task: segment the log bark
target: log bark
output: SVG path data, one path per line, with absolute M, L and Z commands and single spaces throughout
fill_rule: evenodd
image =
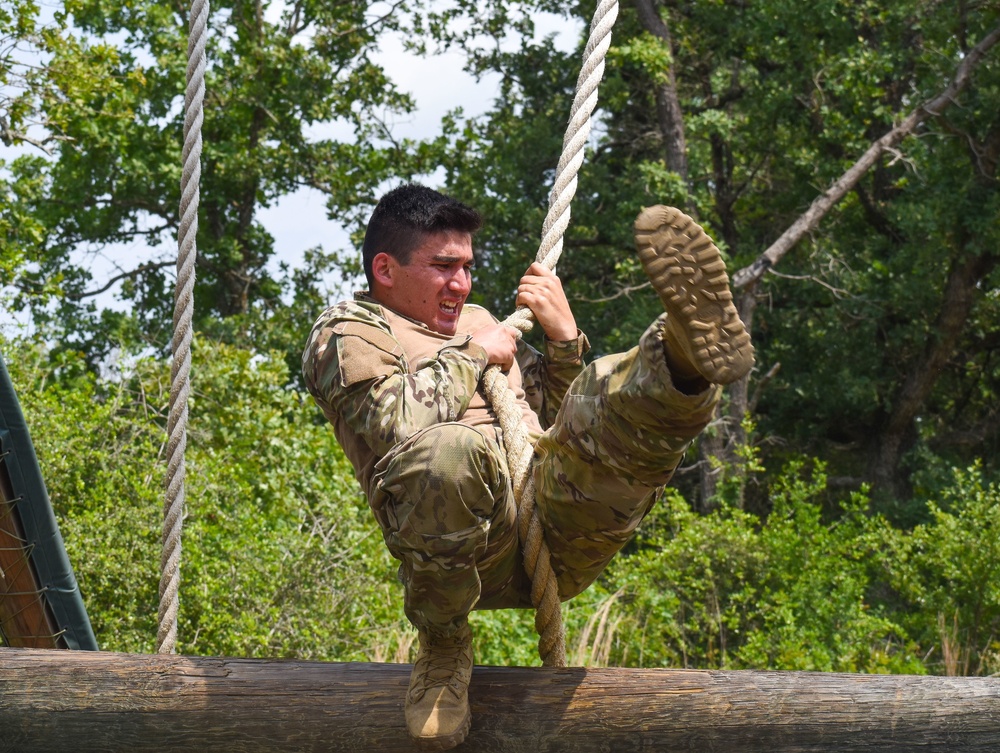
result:
M 475 667 L 470 694 L 474 722 L 467 742 L 456 751 L 525 751 L 530 753 L 608 751 L 839 751 L 994 751 L 1000 749 L 1000 679 L 784 672 L 621 669 Z M 0 648 L 0 751 L 254 751 L 412 751 L 404 730 L 402 707 L 410 665 L 256 660 Z

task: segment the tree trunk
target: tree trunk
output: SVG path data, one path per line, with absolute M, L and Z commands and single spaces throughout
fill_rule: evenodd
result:
M 686 141 L 682 110 L 677 93 L 671 34 L 669 28 L 656 11 L 653 0 L 635 0 L 640 22 L 645 30 L 662 41 L 665 47 L 671 55 L 671 64 L 668 68 L 663 79 L 656 84 L 655 93 L 658 123 L 665 150 L 665 162 L 668 169 L 678 174 L 686 184 L 689 177 Z
M 475 667 L 469 694 L 474 722 L 467 742 L 458 750 L 554 752 L 707 750 L 776 753 L 783 751 L 896 751 L 931 750 L 994 751 L 1000 749 L 1000 679 L 786 672 L 623 669 Z M 349 751 L 389 753 L 414 750 L 406 736 L 402 710 L 410 665 L 252 660 L 0 648 L 0 749 L 23 753 L 77 751 Z
M 869 475 L 875 489 L 889 496 L 897 497 L 901 492 L 897 470 L 900 458 L 913 432 L 915 418 L 934 387 L 944 367 L 954 351 L 956 342 L 964 328 L 974 303 L 978 282 L 996 266 L 996 258 L 991 256 L 965 256 L 953 261 L 945 286 L 940 309 L 934 327 L 934 333 L 910 370 L 899 392 L 892 401 L 892 409 L 881 430 L 874 439 Z
M 749 441 L 742 422 L 750 410 L 749 387 L 751 373 L 729 385 L 713 431 L 704 433 L 699 441 L 699 459 L 701 463 L 699 512 L 707 513 L 716 508 L 715 498 L 719 484 L 727 475 L 734 476 L 740 480 L 738 495 L 732 502 L 742 509 L 744 502 L 742 482 L 746 475 L 745 461 L 737 451 Z M 748 330 L 752 327 L 756 301 L 756 285 L 751 286 L 735 293 L 735 302 L 741 318 Z
M 222 315 L 226 317 L 245 314 L 249 311 L 251 287 L 257 282 L 258 253 L 254 246 L 252 232 L 261 181 L 259 164 L 262 135 L 270 117 L 259 99 L 253 108 L 248 126 L 246 152 L 249 164 L 235 194 L 226 198 L 236 204 L 235 227 L 225 220 L 233 209 L 224 202 L 219 206 L 225 218 L 221 226 L 222 232 L 215 240 L 224 242 L 230 232 L 239 252 L 237 260 L 220 259 L 217 272 L 222 285 L 223 299 L 219 302 Z M 261 57 L 264 40 L 264 8 L 261 0 L 254 0 L 242 9 L 244 15 L 243 24 L 254 45 L 254 60 L 258 73 L 266 70 Z M 257 86 L 267 86 L 264 82 L 258 81 Z
M 686 141 L 682 110 L 677 92 L 672 40 L 669 28 L 657 11 L 653 0 L 634 0 L 640 22 L 645 30 L 661 41 L 671 55 L 671 64 L 660 81 L 655 86 L 655 94 L 658 126 L 664 146 L 665 163 L 668 169 L 678 174 L 686 185 L 689 181 Z M 722 476 L 736 465 L 732 449 L 741 440 L 731 432 L 735 425 L 736 433 L 741 433 L 742 412 L 737 418 L 735 411 L 740 409 L 729 402 L 729 408 L 710 430 L 702 434 L 698 442 L 699 465 L 699 497 L 694 506 L 702 513 L 709 513 L 715 506 L 714 499 Z M 697 209 L 689 199 L 684 209 L 697 220 Z M 743 394 L 745 398 L 746 386 L 744 382 Z

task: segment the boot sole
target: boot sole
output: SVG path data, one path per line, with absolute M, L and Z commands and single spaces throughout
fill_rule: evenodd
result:
M 678 209 L 661 205 L 643 209 L 634 225 L 635 242 L 640 260 L 674 326 L 679 328 L 690 350 L 685 354 L 704 379 L 715 384 L 729 384 L 745 376 L 754 365 L 754 351 L 750 337 L 735 307 L 724 262 L 717 247 L 700 225 Z

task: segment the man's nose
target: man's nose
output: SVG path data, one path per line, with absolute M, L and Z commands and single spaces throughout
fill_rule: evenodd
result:
M 462 294 L 468 294 L 471 290 L 471 276 L 468 270 L 463 269 L 454 274 L 449 281 L 449 288 L 452 292 Z

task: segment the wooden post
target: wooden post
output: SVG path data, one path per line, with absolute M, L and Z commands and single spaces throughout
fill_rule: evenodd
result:
M 621 669 L 476 667 L 470 693 L 474 721 L 468 741 L 456 751 L 588 752 L 593 751 L 765 751 L 1000 751 L 1000 679 L 778 672 Z M 387 753 L 412 750 L 403 725 L 402 704 L 410 669 L 408 665 L 227 659 L 0 648 L 0 751 L 253 751 L 349 751 Z

